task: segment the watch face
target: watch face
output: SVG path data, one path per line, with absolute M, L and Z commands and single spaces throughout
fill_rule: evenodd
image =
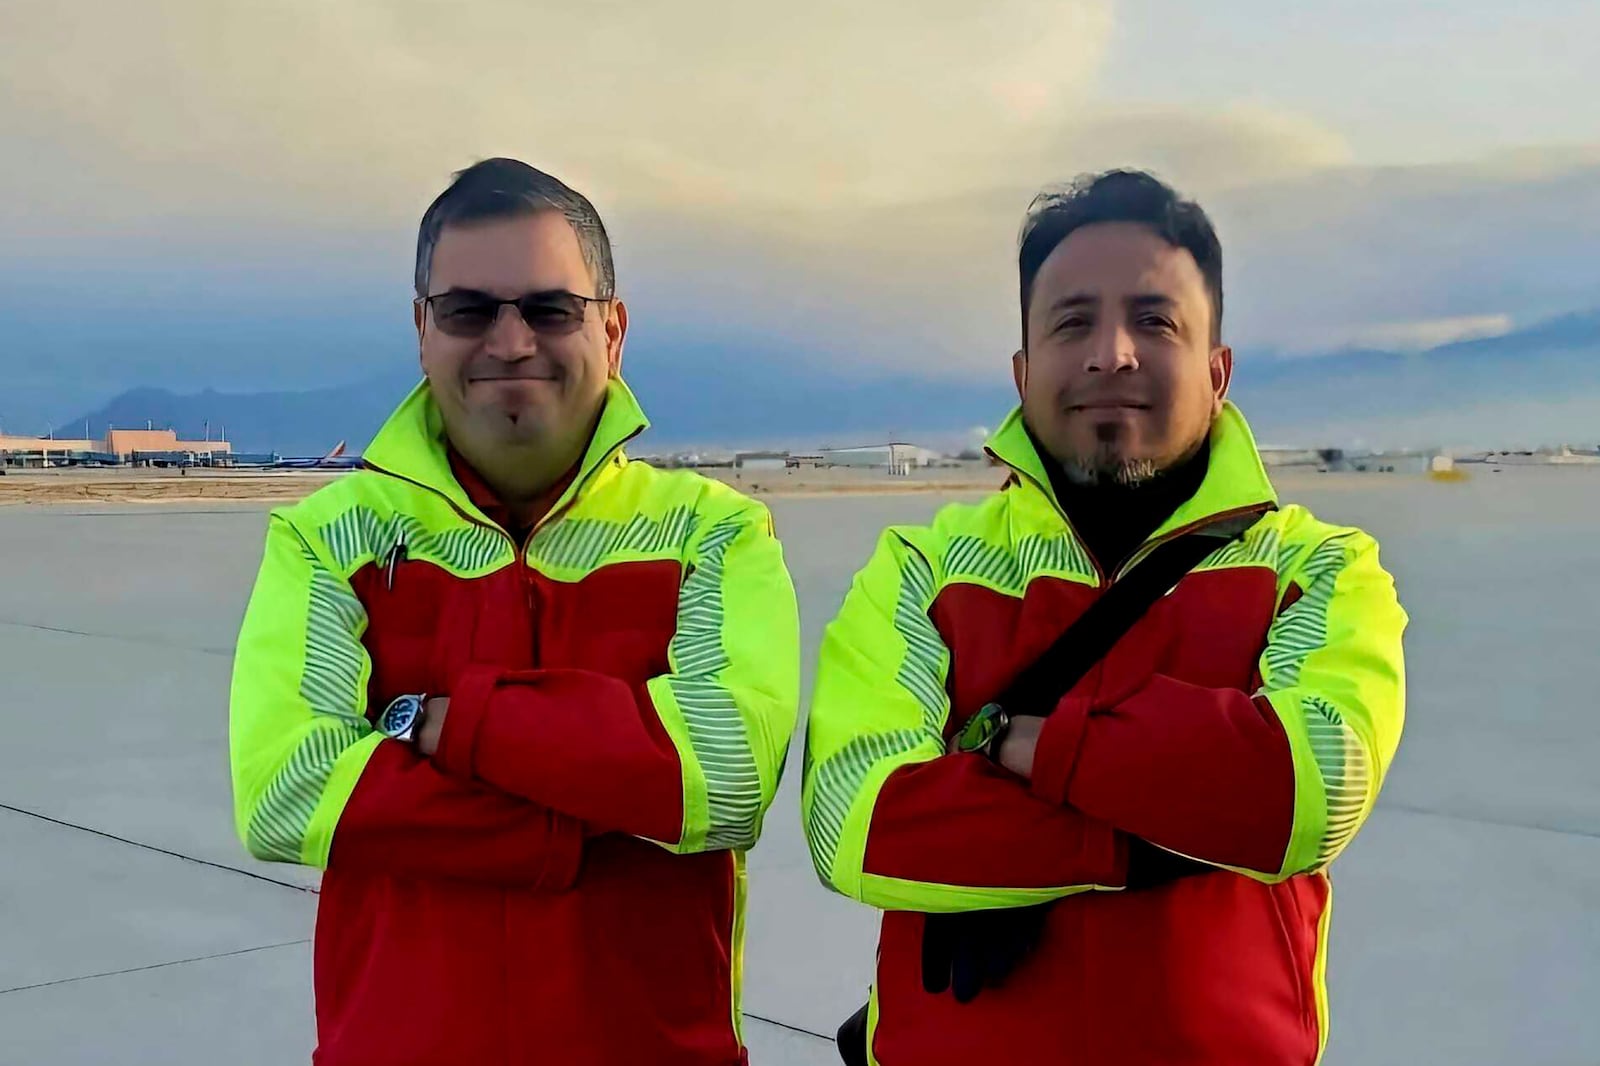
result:
M 390 737 L 403 737 L 408 734 L 422 710 L 422 701 L 416 696 L 408 695 L 399 697 L 390 704 L 380 716 L 376 727 L 379 732 Z
M 985 705 L 965 723 L 962 729 L 951 738 L 949 747 L 952 752 L 967 752 L 980 751 L 993 740 L 1003 727 L 1005 720 L 1003 711 L 999 704 L 991 702 Z

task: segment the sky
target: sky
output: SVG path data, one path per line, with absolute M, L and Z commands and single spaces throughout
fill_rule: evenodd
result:
M 801 353 L 825 373 L 986 380 L 1005 375 L 1016 340 L 1014 241 L 1026 206 L 1038 188 L 1113 165 L 1147 166 L 1208 207 L 1227 251 L 1228 338 L 1244 357 L 1292 357 L 1347 347 L 1422 348 L 1600 305 L 1600 5 L 1556 0 L 1524 4 L 1355 0 L 1303 6 L 1255 0 L 1208 6 L 1153 0 L 886 0 L 795 4 L 694 0 L 673 3 L 362 0 L 6 2 L 0 28 L 0 429 L 31 433 L 135 385 L 234 390 L 304 388 L 361 380 L 416 360 L 408 305 L 416 220 L 453 171 L 489 155 L 516 155 L 588 193 L 608 221 L 633 322 L 628 359 L 668 361 L 715 350 L 731 381 Z

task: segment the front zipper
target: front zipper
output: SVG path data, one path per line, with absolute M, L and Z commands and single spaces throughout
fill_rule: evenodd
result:
M 571 496 L 561 503 L 559 507 L 552 508 L 545 516 L 535 523 L 528 536 L 524 549 L 531 544 L 532 539 L 547 525 L 574 506 L 583 490 L 583 482 L 596 476 L 608 466 L 622 449 L 644 431 L 642 427 L 635 430 L 610 447 L 586 478 L 576 482 Z
M 515 549 L 515 541 L 500 527 L 491 522 L 479 518 L 465 511 L 447 494 L 434 487 L 376 465 L 369 460 L 363 459 L 360 468 L 406 483 L 440 497 L 462 518 L 477 526 L 495 531 L 507 539 Z
M 1113 580 L 1120 580 L 1133 566 L 1142 561 L 1162 545 L 1183 536 L 1226 521 L 1230 519 L 1253 514 L 1263 515 L 1275 509 L 1275 504 L 1261 503 L 1214 514 L 1173 530 L 1157 538 L 1147 541 L 1136 550 L 1118 570 Z
M 465 511 L 447 494 L 434 487 L 379 466 L 363 458 L 362 467 L 380 475 L 387 476 L 425 490 L 444 499 L 458 515 L 477 526 L 491 530 L 503 537 L 512 546 L 525 606 L 528 614 L 532 661 L 537 664 L 539 660 L 539 641 L 537 627 L 539 604 L 538 590 L 529 573 L 528 553 L 532 542 L 539 532 L 576 503 L 583 490 L 583 482 L 575 484 L 573 494 L 558 508 L 554 508 L 534 524 L 520 546 L 509 532 L 494 523 L 483 520 Z M 593 477 L 610 464 L 625 445 L 640 434 L 642 429 L 629 434 L 610 448 L 593 468 L 589 476 Z M 389 553 L 386 563 L 388 589 L 392 590 L 397 553 L 401 556 L 405 555 L 404 532 L 402 528 L 399 539 Z
M 572 495 L 557 508 L 553 508 L 535 523 L 517 551 L 516 561 L 529 618 L 533 663 L 539 663 L 539 638 L 538 634 L 539 596 L 537 584 L 532 580 L 528 556 L 532 541 L 541 531 L 574 506 L 583 491 L 583 486 L 580 482 L 574 488 Z M 641 431 L 635 431 L 610 448 L 596 465 L 591 476 L 596 476 L 613 461 L 618 452 Z
M 536 667 L 540 664 L 539 648 L 540 644 L 538 629 L 538 598 L 537 587 L 532 579 L 527 561 L 527 552 L 533 538 L 532 530 L 523 543 L 517 550 L 515 563 L 517 567 L 529 624 L 530 655 L 532 664 Z

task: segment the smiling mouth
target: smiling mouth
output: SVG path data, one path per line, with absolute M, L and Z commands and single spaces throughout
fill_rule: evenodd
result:
M 468 379 L 469 384 L 490 383 L 516 383 L 539 382 L 554 382 L 558 380 L 555 376 L 537 376 L 525 375 L 512 377 L 503 376 L 491 377 L 477 377 Z

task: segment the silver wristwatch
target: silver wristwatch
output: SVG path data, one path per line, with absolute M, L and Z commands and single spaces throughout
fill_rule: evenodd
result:
M 407 694 L 395 698 L 378 717 L 375 723 L 376 731 L 389 738 L 406 742 L 413 741 L 423 722 L 428 697 L 424 694 Z

